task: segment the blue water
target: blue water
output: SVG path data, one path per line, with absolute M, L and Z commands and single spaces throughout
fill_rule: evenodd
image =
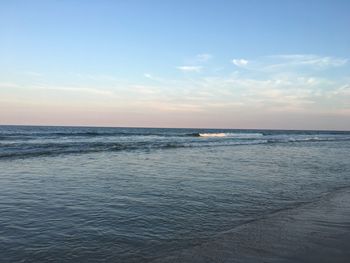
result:
M 350 185 L 350 132 L 318 131 L 229 130 L 179 129 L 45 127 L 13 126 L 0 126 L 0 240 L 1 262 L 146 262 L 207 241 L 222 232 L 275 211 L 294 207 L 306 202 L 311 202 L 324 194 Z

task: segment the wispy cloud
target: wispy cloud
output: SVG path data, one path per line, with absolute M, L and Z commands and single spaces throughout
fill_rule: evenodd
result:
M 154 101 L 150 101 L 146 103 L 143 103 L 143 105 L 149 107 L 147 108 L 153 109 L 158 111 L 173 112 L 180 112 L 187 113 L 198 112 L 202 112 L 205 110 L 203 106 L 204 105 L 187 103 L 177 102 L 170 102 Z
M 41 77 L 45 75 L 39 72 L 33 71 L 23 71 L 22 73 L 27 76 L 34 77 Z
M 83 94 L 84 93 L 88 93 L 98 95 L 109 95 L 107 96 L 114 95 L 114 94 L 112 91 L 100 88 L 79 87 L 76 86 L 33 86 L 29 88 L 46 91 L 52 90 L 62 92 L 75 92 Z
M 116 81 L 119 79 L 115 77 L 116 76 L 105 74 L 83 74 L 79 73 L 75 76 L 81 79 L 87 80 L 100 81 Z
M 26 90 L 47 91 L 69 92 L 74 92 L 83 94 L 85 93 L 97 95 L 115 95 L 115 93 L 111 90 L 95 87 L 86 87 L 76 86 L 71 85 L 69 86 L 63 85 L 59 85 L 37 84 L 32 84 L 28 85 L 13 83 L 0 83 L 0 88 L 9 88 Z
M 342 86 L 341 87 L 336 89 L 333 91 L 332 92 L 333 95 L 349 96 L 350 96 L 350 84 L 346 84 Z
M 16 83 L 10 82 L 0 82 L 0 88 L 16 88 L 20 86 Z
M 199 54 L 196 56 L 196 60 L 199 62 L 205 62 L 209 60 L 213 57 L 212 55 L 207 53 L 202 53 L 204 54 Z
M 153 79 L 152 75 L 148 73 L 144 73 L 144 77 L 148 78 L 149 79 Z
M 233 59 L 232 62 L 233 64 L 239 67 L 243 67 L 247 65 L 249 63 L 248 60 L 242 59 Z
M 85 93 L 89 93 L 99 95 L 114 95 L 114 93 L 112 91 L 106 90 L 99 88 L 78 87 L 72 86 L 44 86 L 42 87 L 35 87 L 33 88 L 44 90 L 52 90 L 66 92 L 72 92 Z
M 137 95 L 145 96 L 146 95 L 154 95 L 159 93 L 159 88 L 154 86 L 150 86 L 138 84 L 136 85 L 131 85 L 128 87 L 130 91 Z
M 8 82 L 6 78 L 0 85 L 0 94 L 3 100 L 9 101 L 15 98 L 25 100 L 29 97 L 32 102 L 41 103 L 36 97 L 43 97 L 47 103 L 60 103 L 56 97 L 68 98 L 64 105 L 78 101 L 82 105 L 97 105 L 101 107 L 132 111 L 141 113 L 148 112 L 182 113 L 199 113 L 203 116 L 236 113 L 243 112 L 254 116 L 266 113 L 280 114 L 311 113 L 323 114 L 330 112 L 337 114 L 349 115 L 350 80 L 344 72 L 349 72 L 348 62 L 346 58 L 328 57 L 313 55 L 294 54 L 290 55 L 277 55 L 246 59 L 238 58 L 232 60 L 231 72 L 210 70 L 210 64 L 199 63 L 199 61 L 205 62 L 212 57 L 208 54 L 200 54 L 194 57 L 197 64 L 189 62 L 175 68 L 180 71 L 189 74 L 184 77 L 173 78 L 161 77 L 155 72 L 145 72 L 142 79 L 123 81 L 107 75 L 80 75 L 75 77 L 71 83 L 55 83 L 37 79 L 23 85 L 23 81 Z
M 201 71 L 202 69 L 202 67 L 200 66 L 177 66 L 179 67 L 175 67 L 179 70 L 183 72 L 195 72 L 197 73 Z
M 310 54 L 286 54 L 282 55 L 274 55 L 262 57 L 256 59 L 249 62 L 245 64 L 245 68 L 250 70 L 265 71 L 271 72 L 276 71 L 283 71 L 283 72 L 303 70 L 324 70 L 329 68 L 340 67 L 345 65 L 349 62 L 347 58 L 343 58 L 328 56 L 322 56 Z M 240 64 L 238 60 L 234 64 L 238 65 Z
M 346 64 L 348 60 L 344 58 L 340 58 L 328 56 L 321 56 L 309 54 L 291 54 L 287 55 L 282 55 L 272 56 L 270 57 L 279 60 L 283 63 L 287 64 L 288 65 L 300 65 L 313 66 L 321 68 L 330 67 L 335 67 L 342 66 Z
M 148 73 L 144 73 L 143 76 L 148 79 L 151 80 L 159 82 L 164 80 L 163 79 Z
M 181 71 L 186 73 L 193 72 L 198 73 L 202 71 L 203 69 L 203 65 L 211 59 L 214 56 L 208 53 L 200 53 L 202 54 L 197 54 L 197 55 L 189 59 L 184 60 L 183 63 L 186 65 L 181 66 L 177 66 L 176 68 Z

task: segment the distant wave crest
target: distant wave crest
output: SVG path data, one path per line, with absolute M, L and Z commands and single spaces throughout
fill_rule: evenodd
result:
M 21 128 L 13 131 L 4 129 L 2 132 L 0 128 L 0 158 L 15 158 L 41 156 L 64 154 L 118 151 L 128 151 L 132 150 L 143 151 L 158 149 L 188 148 L 197 147 L 212 147 L 267 144 L 292 143 L 302 143 L 332 141 L 350 141 L 350 132 L 344 132 L 279 131 L 249 130 L 204 130 L 188 129 L 184 130 L 148 129 L 99 129 L 89 130 L 76 128 L 72 129 L 59 128 L 51 129 L 28 128 L 28 129 Z
M 199 133 L 199 136 L 202 137 L 226 137 L 227 134 L 223 133 Z
M 198 133 L 199 137 L 224 137 L 241 139 L 250 138 L 259 138 L 263 136 L 263 134 L 261 133 Z

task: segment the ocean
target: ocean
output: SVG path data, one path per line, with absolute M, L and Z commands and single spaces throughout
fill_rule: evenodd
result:
M 208 243 L 222 234 L 280 211 L 290 211 L 301 206 L 317 202 L 325 196 L 350 187 L 350 132 L 340 131 L 231 130 L 203 129 L 117 128 L 13 126 L 0 126 L 0 262 L 148 262 L 161 259 L 173 253 Z

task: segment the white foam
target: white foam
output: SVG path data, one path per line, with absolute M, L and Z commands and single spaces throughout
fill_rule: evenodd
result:
M 199 136 L 202 137 L 225 137 L 236 138 L 240 138 L 244 139 L 253 138 L 261 137 L 264 135 L 261 133 L 199 133 Z
M 226 137 L 226 134 L 224 133 L 199 133 L 199 136 L 202 137 Z

